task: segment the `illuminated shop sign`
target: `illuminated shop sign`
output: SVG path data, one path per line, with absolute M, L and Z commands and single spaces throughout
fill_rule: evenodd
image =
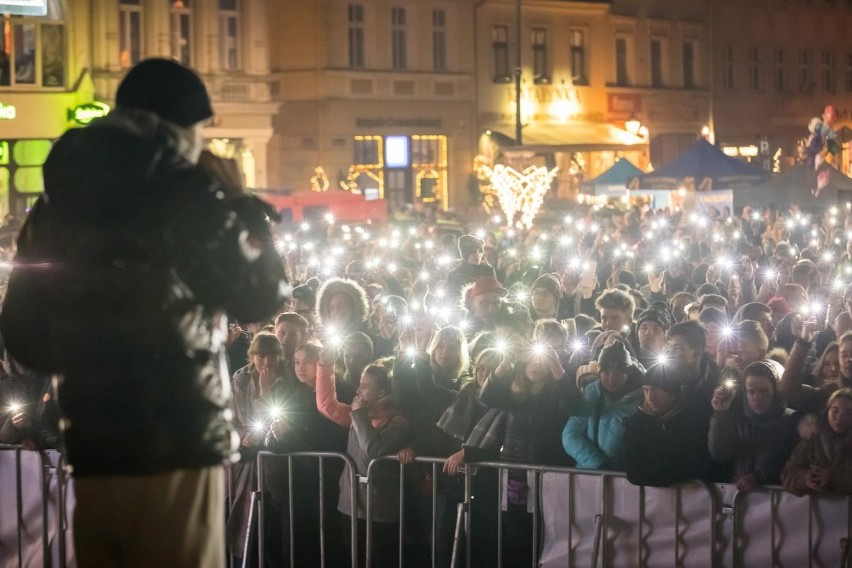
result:
M 87 125 L 97 118 L 101 118 L 107 115 L 111 110 L 109 106 L 100 102 L 95 101 L 82 104 L 68 111 L 68 120 L 83 125 Z

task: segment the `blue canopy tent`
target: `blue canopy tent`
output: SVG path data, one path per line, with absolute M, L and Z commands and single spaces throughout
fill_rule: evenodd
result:
M 615 162 L 613 166 L 595 178 L 582 182 L 580 188 L 585 193 L 597 195 L 619 196 L 624 194 L 628 180 L 646 173 L 625 158 L 620 158 Z
M 735 189 L 752 186 L 762 182 L 769 176 L 766 172 L 756 167 L 727 156 L 706 140 L 702 139 L 668 165 L 652 173 L 635 176 L 628 184 L 628 189 L 665 189 L 674 190 L 682 187 L 690 191 L 708 191 L 716 189 Z

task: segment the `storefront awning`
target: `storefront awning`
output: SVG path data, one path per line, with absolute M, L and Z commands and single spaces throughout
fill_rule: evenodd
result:
M 505 150 L 514 149 L 541 152 L 626 150 L 639 149 L 648 144 L 647 140 L 607 123 L 597 123 L 583 122 L 560 125 L 528 125 L 523 128 L 523 146 L 515 145 L 515 140 L 506 134 L 514 131 L 514 127 L 509 125 L 500 125 L 489 130 Z

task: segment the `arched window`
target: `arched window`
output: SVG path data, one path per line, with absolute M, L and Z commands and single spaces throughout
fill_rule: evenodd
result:
M 66 41 L 64 15 L 60 0 L 46 0 L 47 12 L 45 16 L 18 16 L 3 14 L 0 18 L 0 87 L 31 87 L 63 88 L 66 82 Z
M 170 40 L 171 54 L 173 58 L 183 64 L 188 66 L 192 64 L 192 2 L 195 0 L 168 0 L 170 9 Z

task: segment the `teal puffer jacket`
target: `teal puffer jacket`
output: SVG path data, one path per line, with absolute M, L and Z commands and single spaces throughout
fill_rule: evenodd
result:
M 605 395 L 599 381 L 595 381 L 584 388 L 581 411 L 569 419 L 563 431 L 562 437 L 564 449 L 575 460 L 577 468 L 592 469 L 623 470 L 623 446 L 626 422 L 637 410 L 643 399 L 642 387 L 629 388 L 618 400 Z

